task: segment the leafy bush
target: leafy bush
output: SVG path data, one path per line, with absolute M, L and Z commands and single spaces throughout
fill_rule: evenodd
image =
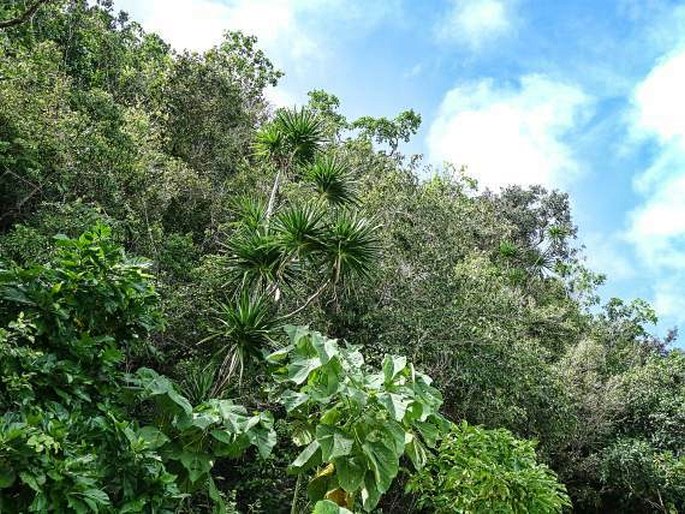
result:
M 570 505 L 564 486 L 558 482 L 554 473 L 546 466 L 537 462 L 533 442 L 516 439 L 507 429 L 489 430 L 463 423 L 454 426 L 440 443 L 435 456 L 429 459 L 426 466 L 409 481 L 408 488 L 417 495 L 419 505 L 428 512 L 441 513 L 558 513 Z
M 138 504 L 163 509 L 172 507 L 181 496 L 172 475 L 168 473 L 152 447 L 139 437 L 136 423 L 128 419 L 120 395 L 123 383 L 121 365 L 131 353 L 137 351 L 144 336 L 161 325 L 156 296 L 142 261 L 128 259 L 119 247 L 111 243 L 109 228 L 98 226 L 76 239 L 57 238 L 57 252 L 52 264 L 21 268 L 6 262 L 0 270 L 0 319 L 4 328 L 0 329 L 0 407 L 4 413 L 0 421 L 0 506 L 10 512 L 37 511 L 97 511 L 116 504 L 123 510 L 136 511 Z
M 140 349 L 148 333 L 161 327 L 156 295 L 143 261 L 127 258 L 122 249 L 111 241 L 108 227 L 100 225 L 76 238 L 56 237 L 58 247 L 52 263 L 24 268 L 4 262 L 0 271 L 0 408 L 4 413 L 0 419 L 0 509 L 4 512 L 72 512 L 139 512 L 146 511 L 171 512 L 181 500 L 205 485 L 209 496 L 218 507 L 227 507 L 209 474 L 217 457 L 240 455 L 251 444 L 266 456 L 276 442 L 269 413 L 248 415 L 246 409 L 227 400 L 211 399 L 193 408 L 168 379 L 145 367 L 130 377 L 123 368 Z M 132 415 L 143 399 L 156 402 L 155 415 Z
M 685 456 L 678 457 L 667 451 L 658 451 L 646 441 L 626 438 L 617 441 L 603 452 L 600 467 L 601 478 L 608 494 L 612 496 L 614 504 L 623 512 L 650 512 L 655 510 L 661 512 L 682 512 L 685 507 Z
M 329 499 L 342 506 L 353 508 L 356 495 L 360 495 L 362 508 L 368 512 L 376 506 L 382 494 L 387 491 L 400 470 L 400 459 L 406 455 L 417 470 L 423 466 L 428 456 L 428 447 L 434 446 L 445 421 L 438 412 L 442 399 L 440 393 L 431 385 L 431 378 L 419 372 L 403 357 L 386 356 L 381 370 L 374 370 L 365 365 L 363 355 L 353 347 L 341 347 L 337 341 L 303 327 L 287 327 L 291 345 L 272 354 L 268 359 L 277 366 L 275 376 L 283 385 L 278 395 L 295 427 L 293 439 L 297 445 L 305 447 L 290 466 L 290 472 L 300 475 L 317 468 L 308 485 L 308 495 L 312 501 Z

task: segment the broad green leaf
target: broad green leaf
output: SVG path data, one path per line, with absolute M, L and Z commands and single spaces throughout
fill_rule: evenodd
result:
M 263 411 L 258 414 L 258 415 L 261 425 L 265 428 L 269 428 L 269 429 L 274 427 L 274 417 L 272 413 L 268 411 Z
M 289 413 L 294 410 L 308 401 L 309 397 L 307 394 L 303 393 L 296 392 L 291 390 L 287 390 L 281 394 L 281 401 L 286 409 L 287 412 Z
M 336 358 L 335 360 L 329 361 L 325 369 L 324 383 L 325 387 L 319 389 L 319 394 L 312 394 L 312 396 L 317 396 L 319 401 L 322 401 L 333 395 L 339 391 L 343 374 L 342 368 Z
M 299 359 L 292 362 L 287 366 L 287 378 L 299 385 L 305 382 L 311 372 L 321 367 L 321 362 L 319 358 Z
M 234 443 L 236 438 L 235 433 L 228 430 L 222 429 L 214 429 L 209 432 L 212 437 L 218 441 L 225 444 L 230 445 Z
M 301 447 L 310 444 L 313 440 L 315 435 L 314 433 L 314 429 L 312 426 L 299 424 L 294 427 L 292 438 L 294 444 Z
M 314 440 L 305 448 L 291 464 L 289 467 L 289 472 L 295 474 L 302 472 L 321 463 L 321 453 L 319 441 Z
M 349 369 L 349 370 L 356 371 L 363 369 L 364 363 L 364 358 L 360 351 L 353 349 L 349 348 L 344 351 L 344 360 Z
M 313 478 L 311 479 L 307 485 L 307 495 L 311 501 L 317 501 L 323 499 L 328 491 L 331 489 L 337 488 L 337 481 L 333 480 L 330 474 L 318 474 Z
M 367 470 L 358 457 L 354 456 L 347 456 L 347 457 L 335 459 L 334 463 L 339 484 L 343 489 L 349 493 L 355 493 L 363 484 L 365 474 Z
M 248 436 L 252 444 L 257 447 L 259 453 L 262 458 L 265 458 L 269 456 L 273 448 L 276 444 L 277 440 L 276 432 L 274 430 L 261 427 L 250 430 Z
M 423 405 L 421 421 L 425 421 L 430 414 L 436 414 L 441 405 L 443 400 L 440 392 L 429 384 L 425 379 L 415 381 L 413 389 L 416 394 L 417 400 L 421 401 Z
M 406 437 L 407 433 L 401 424 L 393 420 L 387 420 L 379 431 L 384 434 L 379 440 L 387 444 L 394 444 L 394 449 L 398 456 L 403 454 L 406 441 Z
M 215 416 L 213 416 L 209 413 L 194 413 L 189 417 L 190 425 L 195 427 L 203 431 L 207 429 L 210 426 L 218 421 Z
M 335 425 L 341 417 L 341 412 L 339 406 L 336 405 L 322 414 L 320 419 L 321 423 L 328 425 Z
M 364 478 L 364 486 L 361 490 L 362 505 L 365 511 L 372 511 L 376 506 L 381 497 L 382 493 L 378 488 L 372 472 L 368 471 Z
M 157 396 L 165 396 L 168 398 L 188 416 L 192 413 L 192 407 L 188 400 L 176 391 L 171 381 L 166 377 L 159 375 L 153 370 L 146 368 L 140 368 L 137 373 L 146 394 L 152 397 Z
M 327 364 L 330 359 L 338 354 L 338 348 L 337 341 L 333 339 L 329 339 L 317 332 L 311 332 L 312 344 L 318 355 L 320 360 L 323 365 Z
M 412 401 L 412 399 L 402 395 L 394 393 L 382 393 L 378 396 L 378 400 L 388 409 L 395 420 L 401 422 L 404 418 L 407 408 Z
M 169 442 L 169 438 L 162 432 L 156 428 L 151 426 L 146 426 L 141 428 L 138 432 L 138 436 L 142 438 L 145 441 L 148 448 L 154 450 L 160 447 Z
M 232 431 L 237 433 L 238 432 L 243 431 L 248 419 L 247 412 L 244 406 L 234 404 L 231 400 L 221 400 L 213 399 L 202 406 L 208 404 L 211 406 L 215 406 L 224 423 L 229 426 Z
M 285 347 L 280 349 L 266 356 L 266 361 L 272 364 L 278 364 L 287 358 L 290 354 L 293 349 L 292 345 Z
M 395 378 L 398 374 L 406 368 L 407 362 L 406 357 L 402 357 L 386 355 L 383 361 L 382 366 L 383 371 L 386 384 L 390 384 Z
M 197 481 L 210 471 L 213 467 L 214 463 L 210 456 L 205 454 L 183 451 L 180 456 L 179 459 L 181 463 L 188 472 L 189 479 L 193 483 Z
M 347 455 L 351 452 L 354 442 L 355 441 L 336 428 L 326 425 L 319 425 L 316 429 L 316 436 L 321 448 L 323 461 L 330 461 L 335 458 Z
M 216 456 L 224 456 L 234 458 L 238 457 L 252 444 L 247 434 L 241 434 L 236 436 L 227 431 L 213 430 L 210 433 L 213 438 L 223 444 L 214 447 L 214 452 Z
M 437 427 L 433 424 L 429 422 L 417 421 L 412 424 L 418 429 L 418 430 L 421 435 L 429 448 L 435 447 L 437 440 L 439 436 L 439 431 Z
M 290 340 L 291 344 L 295 344 L 299 342 L 302 338 L 307 336 L 311 333 L 307 326 L 301 326 L 285 325 L 284 329 Z
M 351 511 L 343 507 L 338 506 L 337 504 L 329 500 L 323 500 L 316 503 L 312 514 L 353 514 Z
M 362 449 L 366 457 L 374 479 L 376 484 L 376 488 L 381 494 L 388 490 L 399 469 L 399 456 L 394 449 L 379 441 L 372 442 L 368 441 L 362 445 Z
M 416 436 L 410 435 L 409 441 L 404 448 L 407 455 L 416 469 L 419 470 L 424 467 L 428 458 L 428 454 L 424 446 Z

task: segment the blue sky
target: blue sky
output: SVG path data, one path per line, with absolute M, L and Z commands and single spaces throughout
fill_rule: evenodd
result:
M 218 42 L 224 29 L 239 29 L 258 36 L 262 47 L 286 75 L 280 86 L 268 94 L 274 103 L 284 105 L 302 103 L 310 89 L 322 88 L 340 97 L 344 113 L 352 118 L 363 115 L 390 116 L 411 107 L 423 115 L 422 131 L 406 150 L 424 154 L 428 162 L 465 164 L 482 185 L 495 188 L 507 183 L 540 184 L 569 191 L 590 267 L 609 276 L 602 296 L 642 297 L 653 303 L 661 319 L 660 328 L 685 324 L 685 62 L 685 3 L 662 0 L 423 0 L 115 0 L 115 4 L 177 48 L 204 49 Z

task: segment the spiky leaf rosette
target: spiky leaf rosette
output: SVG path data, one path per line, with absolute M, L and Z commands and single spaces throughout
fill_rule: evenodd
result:
M 218 372 L 213 394 L 219 394 L 237 372 L 239 376 L 239 382 L 242 382 L 243 370 L 248 359 L 261 358 L 263 351 L 274 346 L 272 335 L 275 325 L 271 302 L 266 297 L 259 295 L 252 295 L 244 291 L 234 303 L 220 303 L 217 315 L 218 328 L 207 338 L 203 342 L 214 341 L 218 342 L 217 355 L 224 356 Z
M 280 167 L 287 166 L 291 164 L 303 164 L 312 162 L 321 149 L 325 138 L 325 131 L 323 122 L 311 111 L 305 108 L 297 109 L 280 109 L 274 120 L 260 129 L 256 136 L 255 151 L 257 156 L 270 159 Z
M 341 211 L 335 218 L 326 234 L 326 251 L 333 274 L 333 281 L 337 283 L 342 279 L 354 276 L 365 277 L 369 275 L 379 250 L 379 243 L 376 233 L 377 227 L 371 223 L 368 219 L 360 217 L 355 213 L 347 211 Z
M 291 257 L 304 258 L 310 257 L 313 253 L 321 250 L 322 246 L 324 212 L 319 205 L 312 203 L 300 205 L 289 206 L 277 215 L 274 225 L 274 229 L 283 252 Z
M 293 156 L 293 161 L 299 164 L 312 162 L 322 147 L 325 137 L 324 126 L 321 120 L 311 111 L 304 108 L 298 110 L 294 109 L 287 109 L 279 111 L 275 122 L 283 134 L 288 148 Z
M 226 245 L 228 254 L 227 265 L 227 271 L 229 278 L 229 285 L 244 287 L 255 287 L 259 289 L 263 289 L 278 283 L 282 281 L 288 283 L 293 279 L 291 266 L 286 261 L 281 244 L 277 236 L 264 227 L 239 233 L 232 237 Z
M 346 164 L 335 157 L 328 156 L 324 156 L 319 158 L 310 166 L 305 170 L 304 175 L 306 180 L 312 183 L 317 192 L 333 206 L 339 206 L 352 204 L 356 204 L 357 200 L 353 182 L 348 168 Z

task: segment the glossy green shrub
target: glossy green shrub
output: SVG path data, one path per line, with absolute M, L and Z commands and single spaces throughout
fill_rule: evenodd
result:
M 23 267 L 4 261 L 0 266 L 0 412 L 0 512 L 172 512 L 192 493 L 203 487 L 219 512 L 229 508 L 209 475 L 216 458 L 237 456 L 253 444 L 265 456 L 276 441 L 269 413 L 248 414 L 245 408 L 226 400 L 210 400 L 194 407 L 178 393 L 170 380 L 145 367 L 131 376 L 125 371 L 132 355 L 141 350 L 149 333 L 162 327 L 156 295 L 144 261 L 127 258 L 122 249 L 111 241 L 109 228 L 99 225 L 75 239 L 59 236 L 52 262 Z M 140 414 L 144 402 L 155 402 L 154 415 Z
M 562 512 L 564 508 L 570 505 L 564 486 L 559 483 L 554 473 L 546 466 L 537 462 L 533 442 L 515 438 L 509 431 L 503 429 L 489 430 L 464 423 L 453 425 L 450 432 L 446 434 L 437 449 L 437 453 L 429 459 L 427 465 L 409 480 L 408 490 L 416 494 L 419 505 L 427 512 L 443 514 L 452 513 L 530 513 L 541 514 Z

